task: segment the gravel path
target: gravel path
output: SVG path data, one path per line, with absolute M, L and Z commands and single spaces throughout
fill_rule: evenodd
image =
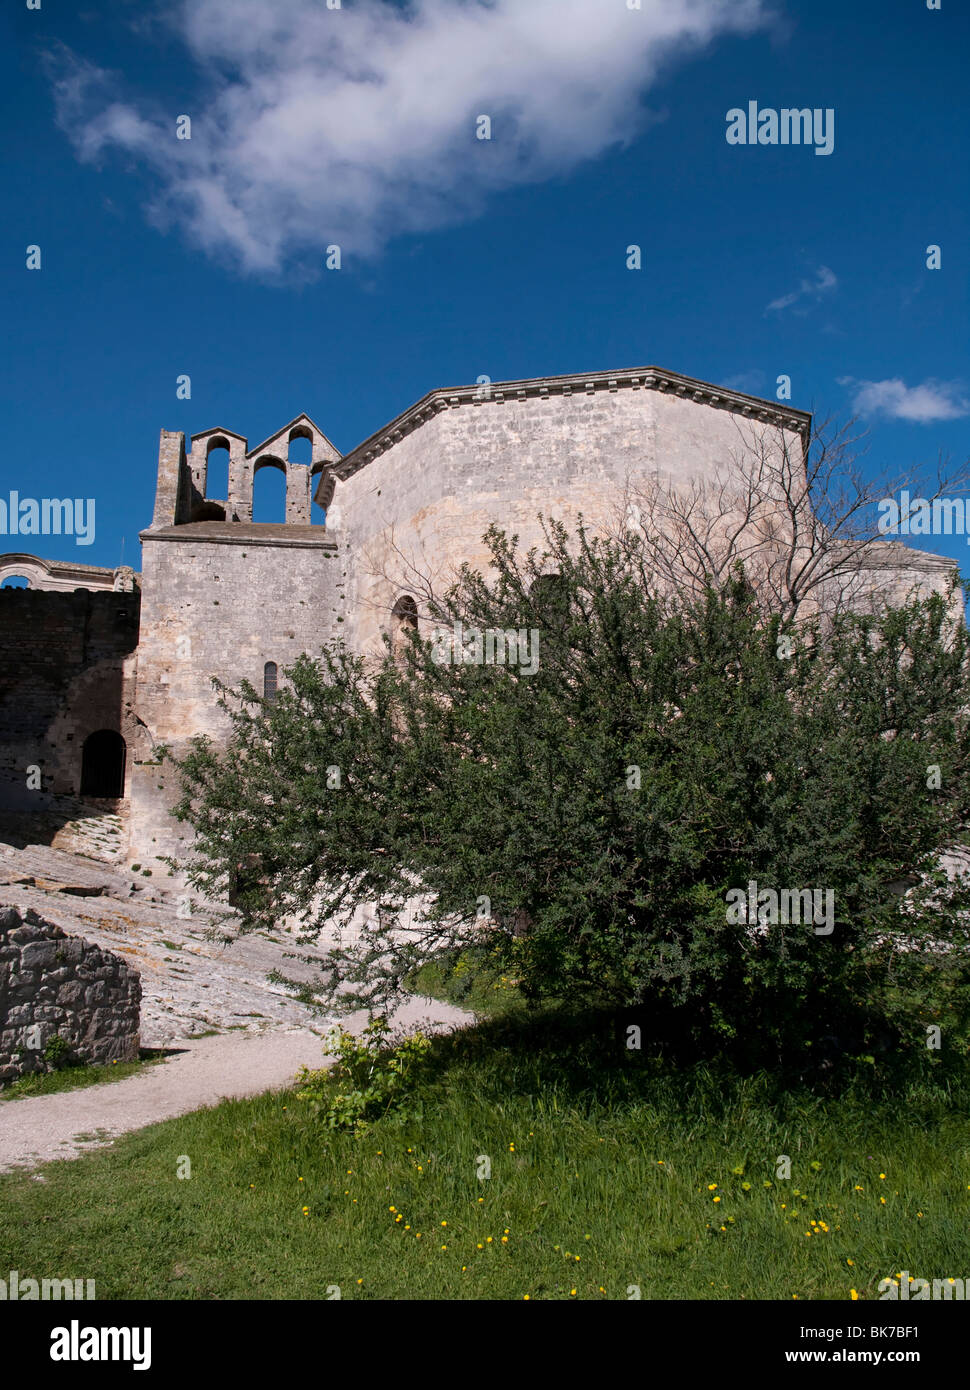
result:
M 0 1102 L 0 1171 L 61 1158 L 71 1158 L 120 1134 L 230 1098 L 243 1097 L 288 1084 L 301 1065 L 320 1067 L 323 1053 L 321 1037 L 303 1030 L 243 1036 L 221 1035 L 174 1044 L 186 1049 L 126 1080 L 48 1095 Z M 88 1136 L 79 1142 L 75 1135 Z
M 321 1035 L 301 1028 L 190 1039 L 170 1044 L 183 1050 L 127 1079 L 55 1094 L 0 1102 L 0 1171 L 37 1165 L 55 1159 L 73 1159 L 91 1148 L 109 1144 L 114 1137 L 231 1098 L 246 1097 L 289 1085 L 302 1064 L 319 1069 L 324 1062 L 324 1043 Z M 396 1023 L 414 1025 L 420 1021 L 436 1029 L 448 1028 L 470 1020 L 462 1011 L 426 1000 L 413 1000 L 392 1020 Z

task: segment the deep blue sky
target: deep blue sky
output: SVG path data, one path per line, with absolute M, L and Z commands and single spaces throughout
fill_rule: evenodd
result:
M 970 20 L 956 0 L 931 13 L 917 0 L 781 0 L 786 30 L 716 38 L 707 50 L 675 62 L 644 92 L 645 107 L 658 116 L 632 143 L 548 178 L 489 195 L 480 214 L 456 226 L 400 235 L 366 261 L 345 247 L 344 268 L 308 282 L 304 273 L 255 276 L 195 247 L 178 226 L 159 232 L 144 216 L 159 177 L 141 160 L 113 152 L 84 164 L 58 123 L 42 53 L 65 49 L 118 75 L 126 100 L 174 115 L 204 108 L 206 84 L 174 35 L 129 23 L 147 8 L 120 0 L 45 0 L 39 13 L 9 0 L 1 22 L 3 142 L 4 463 L 0 494 L 95 497 L 98 541 L 85 549 L 57 536 L 0 542 L 0 547 L 101 564 L 139 563 L 137 533 L 151 521 L 159 428 L 198 431 L 219 423 L 248 436 L 251 447 L 303 409 L 346 452 L 433 386 L 650 364 L 773 397 L 778 373 L 791 374 L 793 406 L 848 415 L 855 382 L 943 383 L 944 396 L 960 402 L 970 393 L 967 347 L 967 68 Z M 725 112 L 753 98 L 763 106 L 834 107 L 837 144 L 828 158 L 803 148 L 734 148 L 725 143 Z M 967 416 L 914 422 L 872 415 L 869 458 L 894 470 L 934 460 L 939 450 L 967 457 Z M 824 266 L 837 284 L 771 311 L 767 305 L 821 279 Z M 964 558 L 965 540 L 921 539 L 921 546 Z M 643 271 L 626 270 L 627 244 L 643 246 Z M 928 243 L 942 245 L 943 270 L 924 268 Z M 25 270 L 25 247 L 42 246 L 43 270 Z M 192 401 L 176 400 L 176 376 L 191 373 Z

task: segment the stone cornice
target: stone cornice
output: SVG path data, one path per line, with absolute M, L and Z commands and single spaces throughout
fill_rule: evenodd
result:
M 7 552 L 0 555 L 0 571 L 9 575 L 22 568 L 25 577 L 30 577 L 29 571 L 42 573 L 54 582 L 48 591 L 67 590 L 72 584 L 89 589 L 93 592 L 111 591 L 121 593 L 129 590 L 114 588 L 119 574 L 130 575 L 134 588 L 140 589 L 140 574 L 130 566 L 103 567 L 68 561 L 49 560 L 26 552 Z
M 860 567 L 867 569 L 911 569 L 928 572 L 959 571 L 959 561 L 950 557 L 917 549 L 901 541 L 871 540 L 858 550 Z
M 247 459 L 252 459 L 286 436 L 290 430 L 304 422 L 312 428 L 336 458 L 340 457 L 339 452 L 319 427 L 304 411 L 295 417 L 256 446 L 248 451 L 246 455 Z
M 244 445 L 248 442 L 246 437 L 234 431 L 221 427 L 212 427 L 203 431 L 190 435 L 190 442 L 194 443 L 197 440 L 210 436 L 218 434 L 233 438 L 241 441 Z
M 519 400 L 616 392 L 620 390 L 656 390 L 731 411 L 750 419 L 793 430 L 806 441 L 811 425 L 812 414 L 655 367 L 637 368 L 475 385 L 434 390 L 323 472 L 344 480 L 399 442 L 404 436 L 445 410 L 468 406 L 501 405 Z
M 317 539 L 304 536 L 290 537 L 282 535 L 256 536 L 249 532 L 242 534 L 209 534 L 193 532 L 191 524 L 184 524 L 158 532 L 146 530 L 140 533 L 139 538 L 142 542 L 166 541 L 184 543 L 189 542 L 206 545 L 225 545 L 259 547 L 318 549 L 336 552 L 339 544 L 331 538 Z
M 79 563 L 51 560 L 25 552 L 7 552 L 0 555 L 0 565 L 5 566 L 19 562 L 28 563 L 42 567 L 49 573 L 71 577 L 75 575 L 87 577 L 101 576 L 112 580 L 117 568 L 88 565 Z

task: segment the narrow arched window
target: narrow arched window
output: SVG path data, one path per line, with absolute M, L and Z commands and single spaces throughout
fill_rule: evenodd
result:
M 418 631 L 418 612 L 415 600 L 410 595 L 404 595 L 397 600 L 392 610 L 391 636 L 393 648 L 398 649 L 405 647 L 409 640 L 409 633 Z
M 227 440 L 218 436 L 209 442 L 206 459 L 205 492 L 205 499 L 224 504 L 229 495 L 230 462 L 230 453 Z
M 313 441 L 309 431 L 298 427 L 289 434 L 287 457 L 289 462 L 311 465 L 313 461 Z
M 273 703 L 276 699 L 278 687 L 278 671 L 277 664 L 273 662 L 267 662 L 264 666 L 263 679 L 264 693 L 263 698 L 268 703 Z

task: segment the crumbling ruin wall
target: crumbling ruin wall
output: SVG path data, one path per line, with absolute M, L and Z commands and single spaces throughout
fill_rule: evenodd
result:
M 26 814 L 48 810 L 60 796 L 80 796 L 84 740 L 98 731 L 109 730 L 125 739 L 128 767 L 149 737 L 134 715 L 135 670 L 139 629 L 140 591 L 101 592 L 84 589 L 63 592 L 0 588 L 0 812 Z
M 47 1070 L 59 1060 L 96 1065 L 138 1059 L 141 988 L 139 976 L 119 957 L 79 937 L 72 937 L 31 910 L 22 915 L 16 907 L 0 908 L 0 1083 L 7 1083 L 27 1073 Z

